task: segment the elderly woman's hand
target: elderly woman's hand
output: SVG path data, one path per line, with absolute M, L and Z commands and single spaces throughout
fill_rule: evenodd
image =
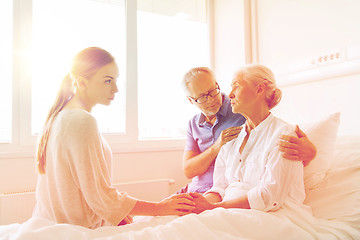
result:
M 290 160 L 296 160 L 303 161 L 304 166 L 305 166 L 310 163 L 309 162 L 315 158 L 316 154 L 316 148 L 314 144 L 310 141 L 304 132 L 300 129 L 298 125 L 296 126 L 296 130 L 297 138 L 296 136 L 292 136 L 284 135 L 280 137 L 279 148 L 279 150 L 283 152 L 283 157 Z
M 191 193 L 190 194 L 193 198 L 194 203 L 195 201 L 195 209 L 191 212 L 198 214 L 206 210 L 210 210 L 215 208 L 216 207 L 215 204 L 209 202 L 202 194 L 198 193 Z

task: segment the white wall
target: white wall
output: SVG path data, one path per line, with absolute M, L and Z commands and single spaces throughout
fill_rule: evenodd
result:
M 113 183 L 138 181 L 145 180 L 162 179 L 166 178 L 175 179 L 175 184 L 171 185 L 170 192 L 174 192 L 184 185 L 189 181 L 182 172 L 182 150 L 176 151 L 152 152 L 126 153 L 120 153 L 114 154 L 113 175 Z M 1 177 L 0 186 L 0 193 L 18 192 L 35 189 L 37 176 L 35 166 L 35 156 L 31 157 L 5 159 L 0 159 L 0 173 Z
M 359 10 L 360 4 L 359 0 L 318 0 L 314 1 L 310 0 L 257 0 L 258 45 L 260 62 L 264 64 L 279 64 L 297 60 L 315 54 L 325 52 L 334 48 L 338 48 L 353 45 L 358 45 L 360 42 L 360 33 L 358 24 L 360 20 Z
M 133 181 L 157 179 L 170 178 L 175 180 L 175 184 L 171 186 L 170 192 L 174 192 L 185 185 L 190 181 L 184 176 L 182 169 L 182 160 L 183 150 L 179 150 L 177 151 L 147 152 L 115 154 L 114 158 L 113 173 L 113 182 L 115 183 Z
M 357 12 L 360 8 L 360 1 L 354 0 L 319 0 L 315 1 L 307 0 L 302 1 L 276 0 L 257 0 L 258 48 L 259 62 L 269 66 L 290 66 L 296 62 L 300 63 L 299 68 L 309 69 L 313 59 L 317 60 L 325 54 L 339 50 L 342 54 L 347 55 L 343 50 L 355 45 L 360 46 L 360 33 L 359 28 L 360 16 Z M 360 87 L 360 68 L 358 74 L 342 75 L 323 79 L 306 82 L 291 86 L 282 87 L 284 96 L 278 110 L 280 116 L 294 123 L 312 121 L 332 112 L 341 111 L 341 122 L 339 134 L 344 135 L 360 134 L 358 123 L 360 119 L 360 96 L 357 91 Z M 324 64 L 316 68 L 322 73 L 318 76 L 324 75 L 338 65 Z
M 245 64 L 245 31 L 244 4 L 244 0 L 213 0 L 214 8 L 214 65 L 213 67 L 218 81 L 223 92 L 228 93 L 230 92 L 230 84 L 236 69 Z

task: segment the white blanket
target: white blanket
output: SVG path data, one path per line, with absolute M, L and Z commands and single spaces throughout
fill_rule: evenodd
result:
M 335 220 L 323 220 L 315 218 L 303 211 L 299 211 L 288 206 L 288 207 L 272 213 L 267 213 L 255 210 L 229 209 L 216 209 L 211 211 L 207 211 L 199 215 L 192 214 L 182 217 L 176 217 L 172 216 L 164 217 L 154 217 L 147 221 L 119 227 L 105 227 L 93 230 L 78 226 L 67 224 L 57 224 L 41 219 L 31 219 L 22 225 L 16 224 L 0 227 L 0 236 L 4 239 L 24 239 L 31 240 L 50 239 L 54 240 L 59 239 L 115 239 L 141 239 L 145 240 L 158 239 L 197 239 L 279 239 L 360 239 L 359 231 L 341 221 Z

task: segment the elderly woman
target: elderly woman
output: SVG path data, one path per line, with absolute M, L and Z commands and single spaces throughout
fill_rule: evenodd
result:
M 216 160 L 213 179 L 214 183 L 212 188 L 203 195 L 192 193 L 197 205 L 197 213 L 218 207 L 229 208 L 255 209 L 263 211 L 275 211 L 288 201 L 301 205 L 305 198 L 305 194 L 303 178 L 303 162 L 284 159 L 279 149 L 278 140 L 281 135 L 295 135 L 295 127 L 274 116 L 270 110 L 280 102 L 282 94 L 276 85 L 273 73 L 267 67 L 258 64 L 246 66 L 236 73 L 231 85 L 233 89 L 229 95 L 233 113 L 240 113 L 246 118 L 246 122 L 238 137 L 223 146 Z

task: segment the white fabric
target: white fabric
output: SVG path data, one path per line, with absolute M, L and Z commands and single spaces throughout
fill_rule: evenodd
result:
M 173 216 L 161 217 L 154 217 L 149 220 L 119 227 L 103 227 L 93 230 L 80 226 L 68 224 L 56 224 L 47 220 L 33 218 L 23 224 L 13 224 L 0 226 L 0 240 L 34 240 L 45 239 L 60 240 L 64 239 L 91 240 L 98 240 L 102 239 L 113 240 L 129 239 L 136 240 L 192 240 L 207 239 L 212 240 L 216 239 L 237 240 L 246 239 L 251 240 L 276 239 L 299 240 L 333 240 L 337 239 L 348 240 L 355 240 L 360 239 L 360 151 L 360 136 L 356 142 L 352 141 L 338 149 L 335 153 L 332 166 L 329 170 L 323 182 L 315 189 L 308 192 L 306 203 L 313 208 L 315 218 L 290 203 L 285 205 L 276 212 L 265 212 L 256 210 L 228 209 L 215 209 L 211 211 L 207 211 L 199 215 L 192 214 L 178 218 Z
M 327 173 L 324 181 L 320 183 L 316 189 L 307 190 L 305 204 L 311 206 L 315 217 L 326 219 L 334 219 L 347 222 L 350 225 L 360 230 L 360 149 L 360 137 L 338 137 L 333 157 L 331 163 L 331 168 Z
M 218 192 L 222 197 L 224 201 L 238 198 L 247 194 L 249 202 L 251 208 L 264 211 L 276 210 L 280 208 L 285 201 L 294 201 L 301 207 L 305 197 L 305 192 L 303 180 L 303 166 L 301 162 L 288 160 L 283 158 L 277 143 L 280 135 L 295 135 L 294 131 L 295 127 L 270 114 L 267 118 L 251 131 L 247 142 L 241 154 L 239 153 L 239 149 L 247 133 L 244 127 L 237 138 L 224 145 L 221 149 L 216 161 L 214 173 L 214 182 L 213 187 L 207 192 Z
M 317 187 L 322 182 L 325 177 L 327 172 L 330 167 L 337 135 L 338 128 L 340 121 L 340 113 L 338 112 L 327 116 L 322 119 L 308 123 L 298 126 L 304 131 L 312 143 L 316 146 L 317 150 L 316 156 L 304 169 L 304 178 L 305 188 L 309 190 Z
M 210 211 L 206 211 L 199 215 L 191 214 L 186 216 L 180 217 L 169 216 L 165 217 L 155 217 L 146 222 L 136 223 L 119 227 L 104 227 L 93 230 L 79 226 L 67 224 L 55 224 L 49 221 L 41 219 L 32 219 L 22 225 L 14 224 L 7 226 L 0 226 L 0 236 L 5 240 L 20 240 L 24 239 L 29 240 L 50 239 L 54 240 L 71 239 L 83 240 L 95 239 L 120 240 L 124 239 L 141 240 L 175 240 L 224 239 L 228 240 L 243 239 L 253 240 L 274 239 L 301 240 L 311 240 L 359 239 L 360 235 L 360 231 L 343 222 L 336 220 L 325 220 L 313 218 L 309 215 L 303 216 L 301 211 L 296 208 L 292 209 L 292 206 L 287 206 L 276 212 L 266 212 L 255 210 L 233 209 L 224 209 L 220 208 Z
M 131 198 L 124 193 L 119 193 L 115 188 L 111 187 L 110 176 L 111 171 L 112 155 L 109 147 L 99 132 L 97 127 L 96 120 L 88 112 L 78 109 L 67 109 L 60 112 L 54 121 L 49 137 L 47 147 L 46 174 L 39 175 L 36 192 L 36 198 L 37 202 L 34 214 L 34 216 L 48 219 L 60 223 L 71 223 L 91 228 L 95 228 L 107 224 L 117 225 L 131 210 L 137 201 Z

